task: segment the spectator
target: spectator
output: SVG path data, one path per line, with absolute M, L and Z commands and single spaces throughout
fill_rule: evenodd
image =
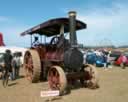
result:
M 108 62 L 107 64 L 108 60 L 108 59 L 107 55 L 104 54 L 103 56 L 104 62 L 104 69 L 107 70 L 108 66 Z
M 19 77 L 20 65 L 21 65 L 20 56 L 17 54 L 19 53 L 15 53 L 13 59 L 13 70 L 14 68 L 13 73 L 13 78 L 15 79 Z
M 110 53 L 108 53 L 107 56 L 107 63 L 106 67 L 110 68 L 109 67 L 111 63 L 110 60 Z
M 7 75 L 9 71 L 10 73 L 11 78 L 13 81 L 12 68 L 12 58 L 11 51 L 7 49 L 4 55 L 4 59 L 3 57 L 5 65 L 5 74 Z

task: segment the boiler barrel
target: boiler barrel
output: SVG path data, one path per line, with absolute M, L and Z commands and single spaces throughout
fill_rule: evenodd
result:
M 65 68 L 68 68 L 75 71 L 81 70 L 79 69 L 82 67 L 83 61 L 83 55 L 77 48 L 73 48 L 68 50 L 64 53 L 64 64 Z

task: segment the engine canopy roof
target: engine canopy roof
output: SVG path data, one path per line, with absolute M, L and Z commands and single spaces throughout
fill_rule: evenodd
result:
M 69 31 L 69 18 L 54 18 L 56 19 L 52 19 L 40 24 L 25 31 L 20 34 L 22 36 L 27 35 L 31 35 L 35 34 L 44 35 L 50 37 L 51 36 L 58 35 L 60 33 L 60 29 L 63 24 L 64 28 L 64 33 L 68 33 Z M 79 20 L 76 20 L 76 30 L 79 30 L 84 29 L 88 26 L 86 24 Z

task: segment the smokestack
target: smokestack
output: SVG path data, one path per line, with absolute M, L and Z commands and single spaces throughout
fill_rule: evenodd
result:
M 75 11 L 71 11 L 67 14 L 69 14 L 69 25 L 70 29 L 69 27 L 70 33 L 70 39 L 71 47 L 77 47 L 77 43 L 76 30 L 76 12 Z

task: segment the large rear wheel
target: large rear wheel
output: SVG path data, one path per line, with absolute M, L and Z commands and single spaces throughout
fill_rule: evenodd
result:
M 26 74 L 26 78 L 31 82 L 34 83 L 38 82 L 40 78 L 41 68 L 41 63 L 40 58 L 37 51 L 35 50 L 29 50 L 27 51 L 26 52 L 24 58 L 24 66 Z
M 58 66 L 53 66 L 49 69 L 48 74 L 48 78 L 49 86 L 51 90 L 59 90 L 60 95 L 64 94 L 65 91 L 67 86 L 67 80 L 64 72 L 62 68 Z

